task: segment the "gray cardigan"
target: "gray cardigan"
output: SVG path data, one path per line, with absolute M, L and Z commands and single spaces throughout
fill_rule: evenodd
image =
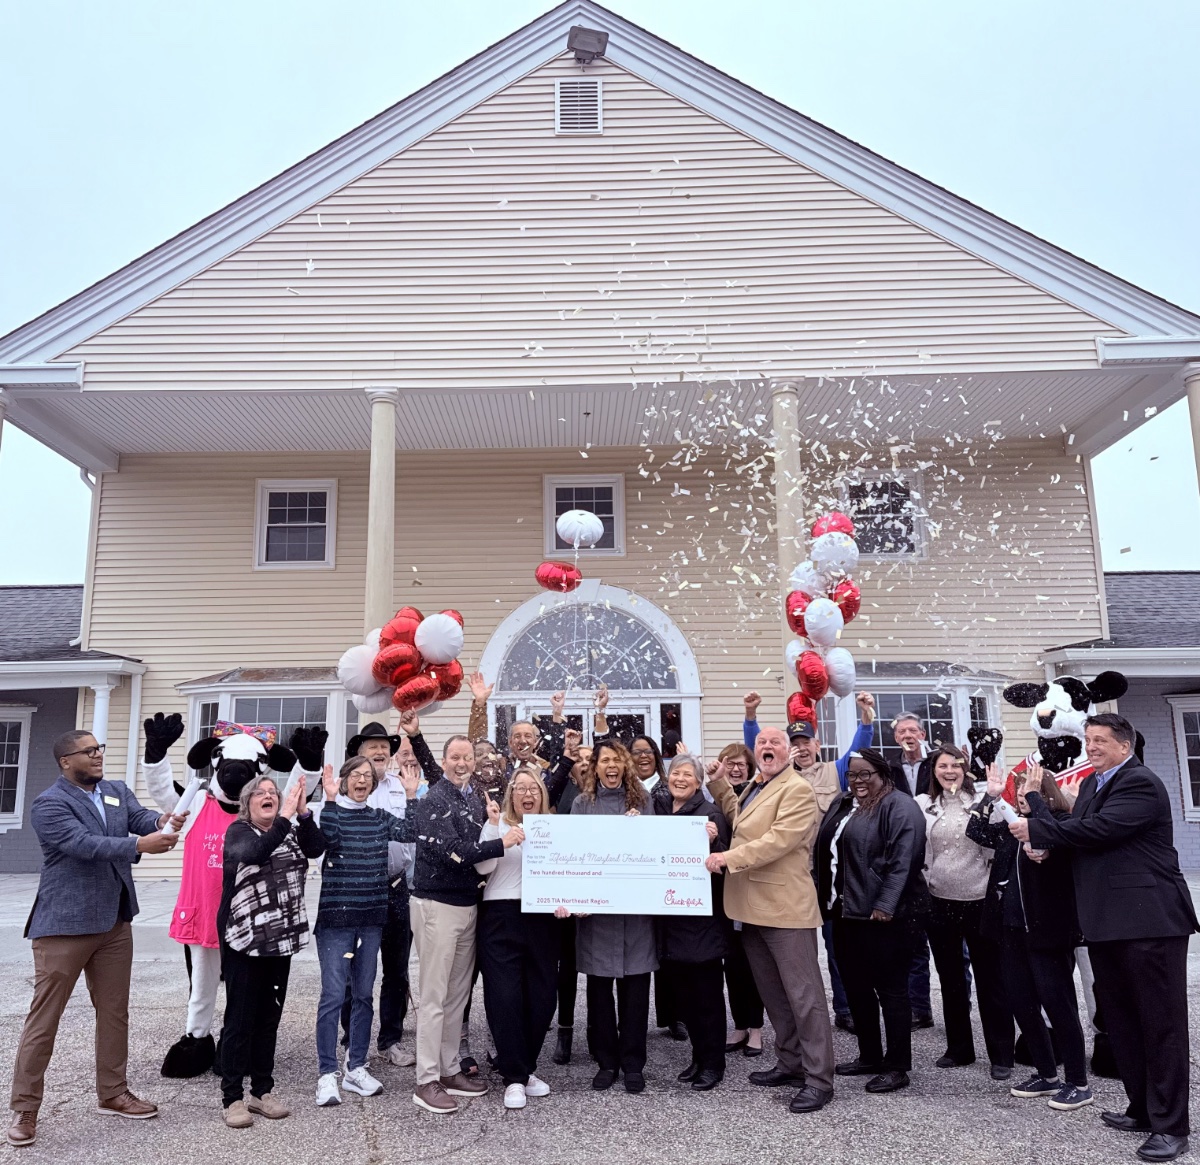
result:
M 577 924 L 577 968 L 580 973 L 607 978 L 618 978 L 647 973 L 659 969 L 654 921 L 651 916 L 606 914 L 579 918 Z M 622 815 L 626 812 L 624 787 L 611 791 L 598 784 L 595 802 L 580 795 L 571 804 L 571 815 L 603 814 Z M 649 816 L 655 813 L 653 802 L 649 797 L 641 813 Z

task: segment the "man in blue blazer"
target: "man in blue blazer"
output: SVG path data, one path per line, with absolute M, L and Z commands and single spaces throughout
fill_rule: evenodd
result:
M 130 922 L 138 910 L 131 866 L 144 853 L 164 853 L 176 845 L 185 816 L 157 815 L 141 806 L 123 782 L 103 780 L 103 746 L 87 731 L 71 731 L 56 739 L 52 752 L 60 768 L 60 778 L 33 801 L 31 820 L 44 854 L 38 892 L 24 933 L 32 940 L 35 971 L 34 997 L 18 1046 L 11 1097 L 15 1117 L 7 1135 L 11 1146 L 32 1145 L 59 1020 L 82 971 L 96 1012 L 96 1082 L 99 1112 L 134 1119 L 156 1117 L 157 1107 L 134 1096 L 127 1085 L 128 1007 L 133 946 Z M 161 833 L 169 819 L 175 832 Z
M 1103 1013 L 1129 1103 L 1126 1113 L 1103 1112 L 1103 1122 L 1118 1130 L 1151 1134 L 1136 1153 L 1144 1161 L 1170 1161 L 1188 1149 L 1189 1048 L 1186 963 L 1189 936 L 1200 928 L 1173 843 L 1172 811 L 1164 783 L 1133 754 L 1135 731 L 1129 722 L 1116 714 L 1104 713 L 1086 719 L 1085 752 L 1095 772 L 1083 781 L 1070 818 L 1058 821 L 1036 793 L 1026 794 L 1032 816 L 1009 826 L 1015 836 L 1035 848 L 1064 847 L 1071 851 L 1079 921 L 1089 949 L 1099 1010 Z

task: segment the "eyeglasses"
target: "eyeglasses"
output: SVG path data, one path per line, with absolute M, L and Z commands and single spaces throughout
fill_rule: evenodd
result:
M 106 744 L 99 744 L 88 748 L 74 751 L 65 754 L 59 759 L 63 759 L 77 755 L 84 755 L 92 759 L 104 755 Z
M 514 794 L 524 796 L 535 796 L 540 795 L 540 789 L 534 786 L 513 786 Z
M 849 769 L 846 774 L 848 782 L 864 782 L 877 775 L 874 769 L 862 770 Z
M 654 757 L 653 751 L 648 749 L 636 749 L 631 751 L 631 755 L 634 757 Z

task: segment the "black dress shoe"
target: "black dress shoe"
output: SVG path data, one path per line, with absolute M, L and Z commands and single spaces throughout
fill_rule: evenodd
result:
M 573 1027 L 559 1025 L 556 1044 L 552 1057 L 553 1062 L 560 1065 L 570 1063 L 572 1054 L 573 1032 Z
M 917 1014 L 913 1012 L 911 1023 L 911 1030 L 928 1029 L 934 1027 L 934 1021 L 932 1015 L 928 1013 Z
M 886 1071 L 872 1078 L 865 1086 L 865 1091 L 878 1094 L 891 1092 L 908 1086 L 910 1082 L 907 1072 L 899 1071 Z
M 852 1017 L 847 1014 L 835 1014 L 834 1027 L 850 1034 L 855 1034 L 856 1030 Z
M 945 1069 L 970 1065 L 975 1062 L 975 1058 L 960 1060 L 947 1053 L 935 1060 L 935 1066 Z
M 678 1074 L 677 1080 L 682 1083 L 691 1083 L 700 1073 L 700 1066 L 694 1060 L 687 1068 Z
M 874 1076 L 886 1071 L 881 1064 L 872 1064 L 864 1063 L 859 1057 L 851 1061 L 840 1063 L 835 1066 L 835 1074 L 839 1076 Z
M 1160 1162 L 1172 1160 L 1188 1151 L 1189 1143 L 1187 1136 L 1177 1136 L 1166 1134 L 1154 1133 L 1137 1149 L 1137 1157 L 1146 1161 Z
M 760 1057 L 763 1053 L 763 1049 L 761 1046 L 757 1047 L 753 1047 L 747 1043 L 746 1047 L 742 1049 L 744 1058 L 755 1058 Z
M 640 1072 L 626 1072 L 624 1075 L 624 1085 L 626 1092 L 635 1094 L 643 1092 L 645 1088 L 645 1082 L 644 1075 Z
M 775 1087 L 785 1085 L 791 1085 L 801 1088 L 805 1086 L 806 1081 L 803 1074 L 791 1074 L 777 1065 L 775 1067 L 765 1070 L 748 1073 L 748 1079 L 751 1084 L 767 1087 Z
M 723 1080 L 723 1073 L 713 1069 L 702 1069 L 691 1082 L 692 1089 L 696 1091 L 707 1091 L 716 1087 Z
M 990 1073 L 991 1079 L 998 1081 L 1005 1081 L 1011 1078 L 1013 1071 L 1013 1067 L 994 1064 L 990 1066 Z
M 748 1045 L 748 1034 L 743 1036 L 740 1040 L 729 1042 L 725 1045 L 725 1050 L 726 1054 L 731 1054 Z
M 1102 1111 L 1101 1120 L 1108 1126 L 1119 1131 L 1134 1133 L 1147 1133 L 1151 1131 L 1148 1122 L 1139 1120 L 1126 1114 L 1109 1111 Z
M 677 1041 L 685 1041 L 689 1038 L 686 1026 L 682 1021 L 675 1021 L 669 1025 L 668 1030 L 671 1038 Z
M 806 1086 L 796 1093 L 789 1103 L 790 1112 L 799 1113 L 814 1112 L 826 1106 L 833 1098 L 833 1090 L 823 1090 L 810 1086 Z
M 612 1087 L 616 1080 L 617 1074 L 615 1070 L 601 1069 L 595 1074 L 592 1083 L 593 1090 L 606 1090 Z

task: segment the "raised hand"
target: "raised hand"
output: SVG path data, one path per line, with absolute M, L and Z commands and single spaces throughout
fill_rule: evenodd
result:
M 500 823 L 501 809 L 500 804 L 489 795 L 486 799 L 486 810 L 489 823 L 497 827 Z
M 420 731 L 420 723 L 418 714 L 414 711 L 408 710 L 400 713 L 399 720 L 399 725 L 403 732 L 410 737 L 418 735 Z
M 324 755 L 324 748 L 329 735 L 325 728 L 318 726 L 302 726 L 296 728 L 291 735 L 288 746 L 295 755 L 300 766 L 305 772 L 315 772 L 321 769 Z
M 573 760 L 578 760 L 579 756 L 579 751 L 582 741 L 582 733 L 577 730 L 570 728 L 566 728 L 564 735 L 564 744 L 563 749 L 566 756 Z
M 290 819 L 299 813 L 304 803 L 306 790 L 306 782 L 302 779 L 297 779 L 285 795 L 280 811 L 281 815 Z M 332 772 L 332 766 L 327 766 L 327 771 Z
M 557 691 L 551 695 L 550 701 L 552 712 L 552 718 L 555 723 L 562 722 L 566 696 L 564 691 Z
M 399 772 L 399 777 L 407 799 L 411 801 L 416 799 L 418 793 L 421 776 L 421 771 L 418 764 L 402 765 Z
M 762 701 L 761 695 L 756 691 L 750 691 L 743 697 L 743 701 L 745 712 L 745 719 L 749 721 L 756 720 L 757 715 L 757 711 Z
M 595 696 L 595 706 L 597 713 L 603 714 L 608 706 L 609 698 L 609 692 L 607 684 L 602 684 L 597 690 Z
M 326 764 L 322 770 L 321 777 L 322 785 L 326 800 L 331 801 L 335 800 L 339 792 L 339 781 L 335 773 L 331 764 Z
M 1001 797 L 1007 784 L 1006 778 L 999 765 L 993 762 L 987 766 L 986 772 L 987 782 L 987 794 L 995 799 Z
M 1060 784 L 1060 788 L 1065 798 L 1073 805 L 1077 799 L 1082 783 L 1086 778 L 1086 774 L 1080 772 L 1069 778 Z
M 184 728 L 181 714 L 175 713 L 166 716 L 161 712 L 143 721 L 146 740 L 144 759 L 147 764 L 156 764 L 162 761 L 170 748 L 183 734 Z
M 868 692 L 858 692 L 854 698 L 859 711 L 861 723 L 867 725 L 872 724 L 876 716 L 874 696 Z
M 473 699 L 476 703 L 485 703 L 493 691 L 493 685 L 487 683 L 483 674 L 478 671 L 468 677 L 467 683 Z

